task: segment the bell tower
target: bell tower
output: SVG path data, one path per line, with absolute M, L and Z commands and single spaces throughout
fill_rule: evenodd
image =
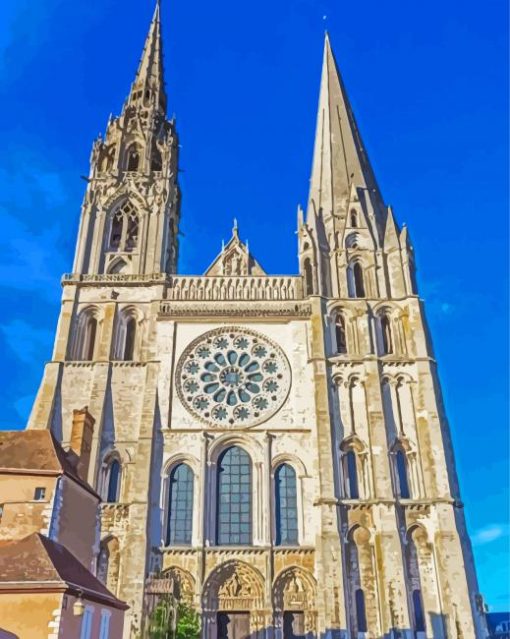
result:
M 177 181 L 178 141 L 174 120 L 168 120 L 166 116 L 167 97 L 164 86 L 160 7 L 159 2 L 156 7 L 134 82 L 119 117 L 110 117 L 104 138 L 100 136 L 93 144 L 88 184 L 82 208 L 81 221 L 73 270 L 76 274 L 129 274 L 176 273 L 178 246 L 177 240 L 180 208 L 180 193 Z

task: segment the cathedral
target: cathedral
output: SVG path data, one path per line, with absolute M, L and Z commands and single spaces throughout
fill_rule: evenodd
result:
M 408 229 L 398 224 L 391 209 L 385 205 L 363 143 L 327 34 L 325 39 L 309 197 L 305 210 L 298 210 L 296 275 L 269 275 L 240 237 L 237 223 L 214 261 L 199 275 L 178 273 L 180 215 L 179 140 L 175 120 L 167 118 L 160 11 L 157 3 L 136 75 L 119 117 L 110 117 L 105 134 L 94 141 L 72 272 L 62 276 L 62 301 L 52 359 L 47 363 L 27 428 L 49 430 L 65 449 L 71 445 L 73 414 L 84 406 L 94 423 L 87 480 L 100 497 L 93 571 L 115 597 L 127 605 L 124 639 L 144 637 L 151 605 L 161 592 L 171 593 L 200 613 L 203 639 L 382 638 L 481 639 L 484 635 L 483 609 L 458 486 L 451 440 L 422 302 L 417 291 L 413 250 Z

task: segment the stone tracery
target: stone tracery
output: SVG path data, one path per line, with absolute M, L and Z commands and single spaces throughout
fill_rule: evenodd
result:
M 230 327 L 215 330 L 205 334 L 196 340 L 186 349 L 179 362 L 177 372 L 177 387 L 180 399 L 189 411 L 201 420 L 217 425 L 230 426 L 239 424 L 245 426 L 255 425 L 269 418 L 283 405 L 290 388 L 290 367 L 282 350 L 264 336 L 247 329 Z

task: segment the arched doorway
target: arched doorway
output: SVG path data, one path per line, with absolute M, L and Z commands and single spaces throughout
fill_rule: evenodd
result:
M 310 639 L 316 635 L 316 587 L 314 578 L 306 571 L 298 567 L 291 567 L 281 572 L 275 580 L 273 590 L 274 619 L 277 635 L 285 639 Z
M 233 560 L 221 565 L 212 571 L 205 584 L 203 592 L 203 636 L 209 639 L 262 639 L 264 628 L 271 623 L 271 611 L 265 611 L 264 600 L 264 583 L 262 575 L 254 568 L 240 561 Z

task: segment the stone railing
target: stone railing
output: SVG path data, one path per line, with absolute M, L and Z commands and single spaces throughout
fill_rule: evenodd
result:
M 143 284 L 153 283 L 164 284 L 167 280 L 167 273 L 125 274 L 120 273 L 116 274 L 87 274 L 69 273 L 62 276 L 62 283 L 74 284 L 78 283 L 99 284 L 108 284 L 112 283 L 121 284 Z
M 218 301 L 225 300 L 240 301 L 244 300 L 255 301 L 290 301 L 303 299 L 301 277 L 297 276 L 173 276 L 168 278 L 167 299 L 177 301 Z

